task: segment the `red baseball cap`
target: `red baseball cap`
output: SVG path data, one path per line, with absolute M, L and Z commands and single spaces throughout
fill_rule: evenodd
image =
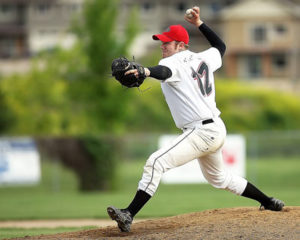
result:
M 185 42 L 183 43 L 188 44 L 189 40 L 189 36 L 187 31 L 183 26 L 179 25 L 171 25 L 167 30 L 161 34 L 157 34 L 152 36 L 153 39 L 155 40 L 159 40 L 163 42 L 169 42 L 174 41 Z

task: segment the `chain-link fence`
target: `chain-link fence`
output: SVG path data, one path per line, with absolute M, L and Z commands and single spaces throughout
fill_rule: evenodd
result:
M 299 157 L 300 161 L 300 130 L 296 131 L 275 131 L 253 132 L 248 133 L 244 135 L 246 139 L 246 159 L 253 159 L 277 157 Z M 128 160 L 135 159 L 145 159 L 152 153 L 158 149 L 158 139 L 162 134 L 154 133 L 156 134 L 142 134 L 128 135 L 123 137 L 123 144 L 124 148 L 123 157 Z
M 255 132 L 250 133 L 246 136 L 247 140 L 247 158 L 274 157 L 299 157 L 300 161 L 300 130 L 298 131 L 277 131 Z

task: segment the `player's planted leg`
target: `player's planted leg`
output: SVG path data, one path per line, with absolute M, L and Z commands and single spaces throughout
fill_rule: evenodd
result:
M 151 197 L 151 195 L 150 195 L 144 191 L 140 190 L 138 190 L 133 200 L 127 208 L 127 209 L 131 214 L 132 217 L 134 217 L 142 208 L 148 201 Z
M 123 232 L 129 232 L 134 217 L 141 209 L 151 197 L 149 194 L 141 190 L 138 190 L 133 200 L 130 204 L 126 209 L 119 209 L 115 207 L 111 206 L 107 208 L 108 215 L 110 216 L 112 220 L 115 220 L 118 224 L 119 229 Z
M 119 209 L 115 207 L 111 206 L 107 208 L 108 215 L 110 216 L 112 220 L 115 220 L 118 224 L 119 229 L 123 232 L 129 232 L 133 219 L 129 211 L 125 209 Z

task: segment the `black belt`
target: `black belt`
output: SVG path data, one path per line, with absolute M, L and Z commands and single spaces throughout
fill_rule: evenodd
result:
M 207 124 L 212 123 L 215 121 L 212 119 L 205 119 L 207 120 L 203 120 L 201 123 L 202 125 L 206 125 Z M 192 125 L 193 126 L 197 125 L 196 124 L 196 123 L 200 123 L 200 122 L 201 121 L 197 121 L 190 123 L 192 124 L 190 127 L 190 129 Z M 183 126 L 182 130 L 185 130 L 189 128 L 189 127 L 184 127 Z M 187 126 L 189 126 L 188 124 Z
M 202 121 L 202 125 L 206 125 L 207 124 L 215 122 L 212 120 L 214 119 L 209 119 Z

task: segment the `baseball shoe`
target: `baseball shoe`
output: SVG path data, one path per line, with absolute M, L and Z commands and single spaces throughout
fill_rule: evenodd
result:
M 277 211 L 281 211 L 284 206 L 284 202 L 278 199 L 272 197 L 271 199 L 270 197 L 270 203 L 267 205 L 266 206 L 262 205 L 260 206 L 260 210 L 266 210 Z
M 119 209 L 112 206 L 111 206 L 107 208 L 107 212 L 111 219 L 116 221 L 118 224 L 119 229 L 123 232 L 129 232 L 133 219 L 129 211 L 125 209 Z

